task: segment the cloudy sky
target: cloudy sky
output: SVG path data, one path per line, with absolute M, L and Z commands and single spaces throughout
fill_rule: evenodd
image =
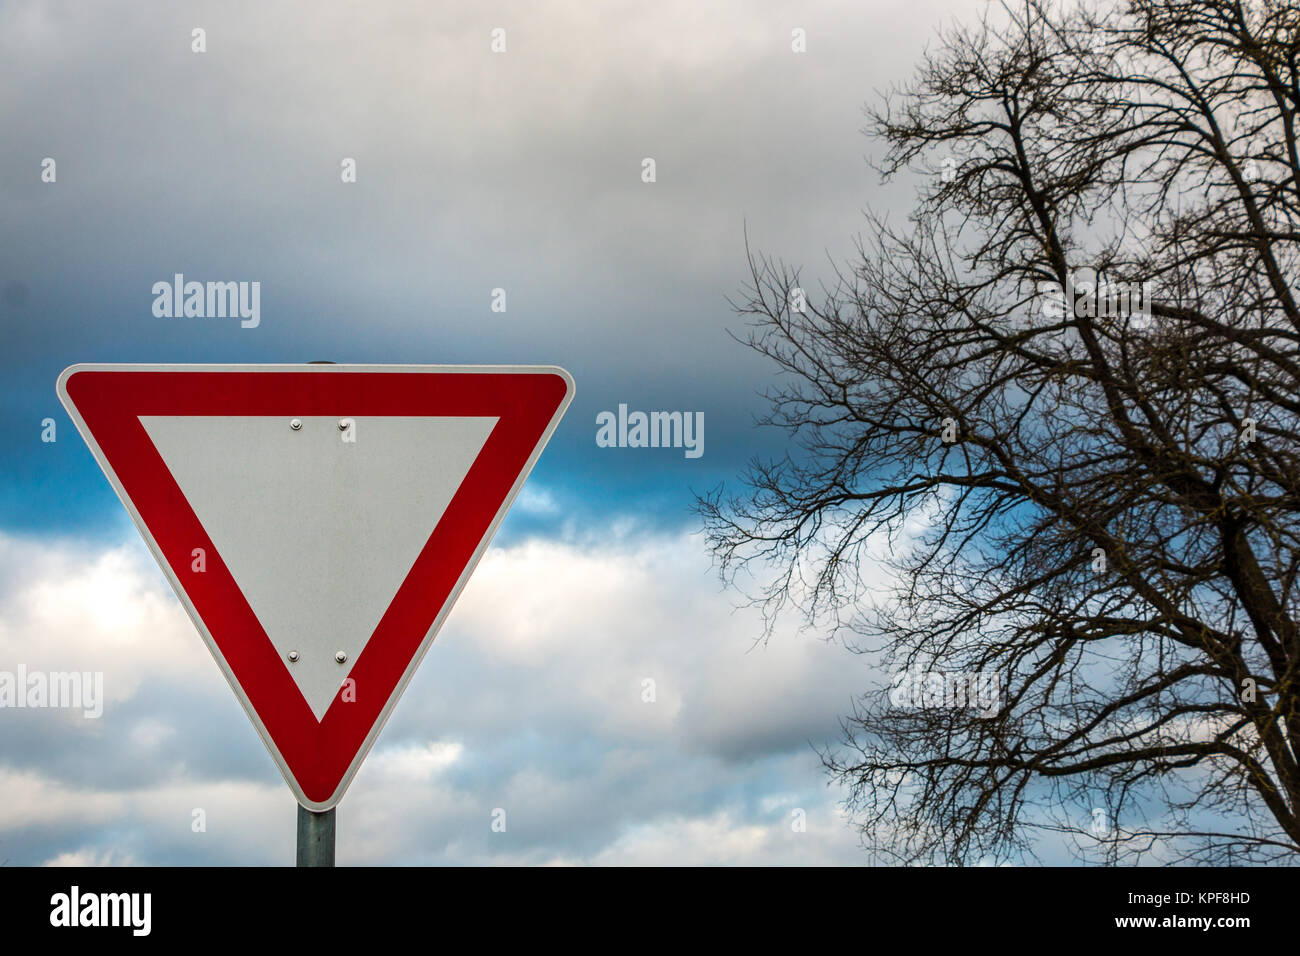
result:
M 58 372 L 74 362 L 369 362 L 561 364 L 578 382 L 575 403 L 339 809 L 339 863 L 867 863 L 814 750 L 832 740 L 854 694 L 881 680 L 857 657 L 788 621 L 762 646 L 758 620 L 713 575 L 690 509 L 693 494 L 734 476 L 749 457 L 781 453 L 781 437 L 752 426 L 771 369 L 728 337 L 740 325 L 727 304 L 746 279 L 744 242 L 807 267 L 805 286 L 849 254 L 866 206 L 906 214 L 907 189 L 881 185 L 867 164 L 862 108 L 879 90 L 905 78 L 936 27 L 976 7 L 972 0 L 840 2 L 223 3 L 96 5 L 0 1 L 0 371 L 0 669 L 103 671 L 107 701 L 100 720 L 61 710 L 0 710 L 0 863 L 290 863 L 295 804 L 274 765 L 54 394 Z M 596 447 L 596 414 L 618 407 L 704 412 L 705 453 Z M 154 317 L 151 287 L 173 277 L 261 282 L 261 321 Z M 343 159 L 356 160 L 357 182 L 340 182 Z M 791 51 L 793 29 L 806 30 L 807 53 Z M 492 312 L 492 289 L 506 289 L 507 311 Z M 43 418 L 56 420 L 57 441 L 41 442 Z M 493 29 L 505 29 L 505 53 L 491 52 Z M 506 833 L 491 830 L 494 809 L 506 809 Z M 193 29 L 206 31 L 206 53 L 192 52 Z M 41 182 L 44 159 L 55 159 L 56 182 Z M 643 159 L 655 159 L 656 182 L 642 182 Z M 643 702 L 644 680 L 655 680 L 656 701 Z

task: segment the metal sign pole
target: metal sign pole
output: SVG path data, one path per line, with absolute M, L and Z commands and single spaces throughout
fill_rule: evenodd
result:
M 335 808 L 320 812 L 311 811 L 299 804 L 297 808 L 297 837 L 296 866 L 301 867 L 335 867 Z

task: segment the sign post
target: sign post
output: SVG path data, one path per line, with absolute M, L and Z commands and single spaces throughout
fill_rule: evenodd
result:
M 68 367 L 58 379 L 57 392 L 299 802 L 296 857 L 300 866 L 334 865 L 335 809 L 574 397 L 574 380 L 562 368 L 527 366 L 240 365 L 86 365 Z
M 307 809 L 300 804 L 297 808 L 296 865 L 300 867 L 333 867 L 335 863 L 335 835 L 336 809 L 332 808 L 321 813 Z

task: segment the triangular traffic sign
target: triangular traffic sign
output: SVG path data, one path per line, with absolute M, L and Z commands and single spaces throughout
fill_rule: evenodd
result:
M 322 812 L 338 803 L 572 399 L 574 384 L 567 371 L 552 367 L 313 365 L 85 365 L 70 366 L 58 379 L 58 393 L 303 807 Z

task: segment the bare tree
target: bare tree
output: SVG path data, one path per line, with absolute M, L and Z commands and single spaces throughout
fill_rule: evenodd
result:
M 903 227 L 874 215 L 857 260 L 812 296 L 793 267 L 751 252 L 752 281 L 737 307 L 751 323 L 745 340 L 780 368 L 765 421 L 790 431 L 791 451 L 783 460 L 752 463 L 741 492 L 719 489 L 699 501 L 711 547 L 727 580 L 756 569 L 769 622 L 787 607 L 879 662 L 882 681 L 856 701 L 841 744 L 823 755 L 869 845 L 897 860 L 961 863 L 1031 857 L 1045 830 L 1065 831 L 1079 855 L 1111 861 L 1294 862 L 1300 845 L 1300 641 L 1294 592 L 1300 561 L 1300 308 L 1295 301 L 1300 215 L 1300 11 L 1291 0 L 1133 0 L 1103 7 L 1032 0 L 988 8 L 978 24 L 946 32 L 909 82 L 868 112 L 886 177 L 920 174 L 916 210 Z M 997 701 L 987 708 L 963 675 L 976 675 Z M 884 560 L 891 571 L 882 592 L 873 571 Z

